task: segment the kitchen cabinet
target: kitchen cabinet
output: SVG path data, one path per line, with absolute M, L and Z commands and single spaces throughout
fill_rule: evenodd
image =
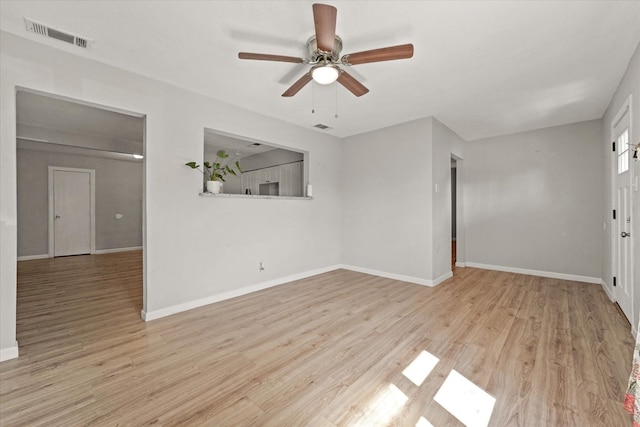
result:
M 246 194 L 246 190 L 250 190 L 251 194 L 259 194 L 259 182 L 258 171 L 251 171 L 242 173 L 241 177 L 242 183 L 242 192 Z
M 280 168 L 283 166 L 276 166 L 258 170 L 259 184 L 271 183 L 280 182 Z
M 241 175 L 242 181 L 242 192 L 245 193 L 248 188 L 254 196 L 261 194 L 260 189 L 262 184 L 262 190 L 268 195 L 291 196 L 299 197 L 303 196 L 303 161 L 246 172 Z
M 304 195 L 302 189 L 303 187 L 302 179 L 303 173 L 303 162 L 297 162 L 281 166 L 280 193 L 283 196 L 293 196 L 300 197 Z

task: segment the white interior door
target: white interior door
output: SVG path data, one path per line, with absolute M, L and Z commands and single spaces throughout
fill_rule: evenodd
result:
M 54 256 L 65 256 L 91 253 L 91 232 L 92 226 L 91 203 L 91 173 L 74 171 L 54 170 L 53 175 L 54 252 Z
M 631 209 L 631 172 L 632 152 L 629 145 L 630 141 L 629 111 L 627 107 L 620 118 L 615 122 L 613 130 L 615 145 L 615 188 L 614 197 L 616 216 L 613 229 L 615 234 L 614 263 L 614 272 L 616 279 L 614 290 L 614 298 L 632 325 L 637 320 L 633 318 L 633 287 L 631 225 L 632 216 Z

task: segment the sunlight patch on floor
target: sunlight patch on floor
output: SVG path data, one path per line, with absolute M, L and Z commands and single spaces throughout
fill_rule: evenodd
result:
M 428 376 L 439 361 L 439 359 L 428 352 L 423 350 L 414 360 L 402 373 L 407 378 L 418 387 L 422 384 L 426 377 Z
M 416 424 L 415 427 L 434 427 L 430 422 L 423 417 L 420 417 L 420 418 Z
M 371 412 L 367 413 L 363 418 L 358 421 L 357 426 L 385 426 L 389 424 L 393 418 L 405 404 L 407 402 L 408 398 L 400 389 L 393 384 L 389 384 L 389 386 L 381 391 L 375 400 L 370 405 Z
M 456 371 L 452 370 L 433 399 L 459 420 L 468 427 L 486 427 L 490 420 L 495 402 L 495 398 L 490 395 L 463 376 Z

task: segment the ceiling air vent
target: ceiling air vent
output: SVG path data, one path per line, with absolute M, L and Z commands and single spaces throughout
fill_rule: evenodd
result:
M 25 18 L 25 22 L 27 31 L 65 42 L 86 49 L 93 40 L 74 34 L 56 29 L 49 26 L 27 18 Z
M 320 123 L 315 125 L 314 126 L 314 127 L 322 130 L 331 129 L 330 127 L 324 124 Z

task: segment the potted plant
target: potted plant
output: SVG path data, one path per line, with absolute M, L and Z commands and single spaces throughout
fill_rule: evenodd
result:
M 243 171 L 242 170 L 238 160 L 231 166 L 227 165 L 229 161 L 224 161 L 230 157 L 224 150 L 219 150 L 216 154 L 217 157 L 213 163 L 207 161 L 203 162 L 204 170 L 194 161 L 186 163 L 185 165 L 198 170 L 207 176 L 207 191 L 213 193 L 219 193 L 221 182 L 225 182 L 225 176 L 229 174 L 236 176 Z

